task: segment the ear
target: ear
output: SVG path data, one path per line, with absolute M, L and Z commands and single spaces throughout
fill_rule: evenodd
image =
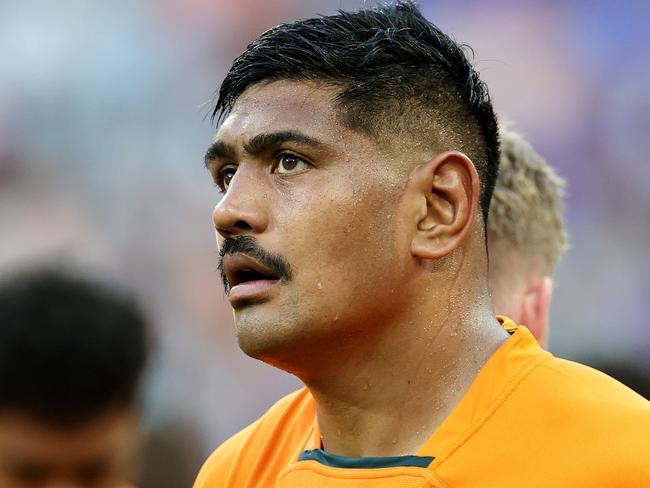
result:
M 553 288 L 553 283 L 552 278 L 548 277 L 533 280 L 530 285 L 524 293 L 521 322 L 527 326 L 543 347 L 547 345 L 548 319 Z
M 479 198 L 479 178 L 475 167 L 467 156 L 457 151 L 448 151 L 439 155 L 434 159 L 417 167 L 411 174 L 407 189 L 411 194 L 413 223 L 415 227 L 411 244 L 411 252 L 414 256 L 424 259 L 439 259 L 459 247 L 474 225 Z

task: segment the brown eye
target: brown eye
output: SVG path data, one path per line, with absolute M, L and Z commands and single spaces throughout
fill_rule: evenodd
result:
M 303 171 L 309 168 L 309 164 L 299 157 L 293 154 L 285 153 L 280 155 L 277 166 L 274 172 L 281 174 L 287 174 L 298 173 Z
M 220 169 L 217 176 L 217 184 L 224 193 L 228 188 L 229 185 L 237 170 L 236 166 L 232 165 L 227 165 Z

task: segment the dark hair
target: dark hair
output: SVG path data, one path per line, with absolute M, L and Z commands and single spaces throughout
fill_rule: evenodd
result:
M 499 157 L 497 125 L 487 88 L 467 58 L 463 48 L 426 19 L 412 2 L 400 2 L 394 5 L 309 19 L 280 25 L 267 31 L 249 45 L 245 52 L 236 59 L 221 86 L 212 118 L 221 121 L 230 111 L 238 98 L 249 86 L 263 81 L 290 80 L 322 82 L 342 87 L 337 99 L 343 122 L 349 127 L 382 139 L 392 133 L 394 138 L 416 137 L 441 151 L 455 149 L 465 152 L 476 165 L 482 186 L 481 205 L 483 217 L 486 222 L 489 206 L 496 179 Z
M 101 285 L 52 270 L 42 270 L 21 274 L 0 286 L 0 410 L 16 410 L 56 425 L 75 425 L 92 419 L 110 409 L 128 407 L 134 403 L 137 388 L 148 352 L 145 322 L 139 310 L 132 301 Z

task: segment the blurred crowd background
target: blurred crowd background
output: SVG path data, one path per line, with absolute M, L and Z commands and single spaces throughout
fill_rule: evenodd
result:
M 185 487 L 204 458 L 216 445 L 260 415 L 279 397 L 299 386 L 297 380 L 242 355 L 235 342 L 231 316 L 216 273 L 216 251 L 211 212 L 219 197 L 201 161 L 215 129 L 209 119 L 214 93 L 234 57 L 259 33 L 281 22 L 358 7 L 361 2 L 314 0 L 14 0 L 0 0 L 0 274 L 25 266 L 55 262 L 122 284 L 142 301 L 155 328 L 155 349 L 143 392 L 145 428 L 148 432 L 143 487 Z M 490 87 L 496 111 L 507 116 L 568 182 L 567 216 L 571 247 L 560 264 L 551 317 L 550 350 L 557 355 L 591 364 L 614 360 L 650 369 L 650 90 L 650 3 L 645 1 L 516 1 L 424 0 L 419 3 L 429 19 L 474 49 L 477 66 Z

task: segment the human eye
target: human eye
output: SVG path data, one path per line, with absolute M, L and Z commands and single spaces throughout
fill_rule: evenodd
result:
M 277 159 L 277 162 L 273 169 L 272 173 L 283 174 L 293 174 L 303 172 L 312 165 L 300 157 L 292 153 L 285 153 L 280 154 Z
M 219 169 L 216 176 L 216 183 L 222 192 L 226 192 L 228 188 L 230 183 L 236 172 L 237 166 L 232 164 L 228 164 Z

